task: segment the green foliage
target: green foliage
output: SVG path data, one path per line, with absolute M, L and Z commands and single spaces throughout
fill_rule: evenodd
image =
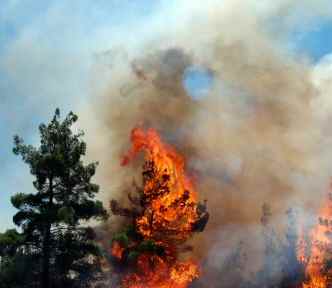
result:
M 27 255 L 20 253 L 18 253 L 12 257 L 6 258 L 1 261 L 0 270 L 0 288 L 30 288 L 37 287 L 38 273 L 37 275 L 38 269 L 34 260 L 35 260 L 33 256 Z
M 134 225 L 128 225 L 126 228 L 125 233 L 129 236 L 127 237 L 133 238 L 137 238 L 139 235 L 137 233 Z
M 4 242 L 12 239 L 21 241 L 20 246 L 24 246 L 24 251 L 29 256 L 33 255 L 41 273 L 41 282 L 38 287 L 76 287 L 79 280 L 81 286 L 90 281 L 94 273 L 98 272 L 98 260 L 100 253 L 94 242 L 94 236 L 90 228 L 81 228 L 81 223 L 92 219 L 105 220 L 108 216 L 101 202 L 96 200 L 95 197 L 99 190 L 99 186 L 91 182 L 92 178 L 95 174 L 98 163 L 85 164 L 82 159 L 86 153 L 86 143 L 82 140 L 83 132 L 73 133 L 72 126 L 79 119 L 72 111 L 61 122 L 59 109 L 57 109 L 53 118 L 49 124 L 43 124 L 39 125 L 40 141 L 39 147 L 35 147 L 25 144 L 22 138 L 15 136 L 13 153 L 22 157 L 23 161 L 28 165 L 34 178 L 33 184 L 37 192 L 31 194 L 19 193 L 10 198 L 13 205 L 18 211 L 13 218 L 14 223 L 22 228 L 22 234 L 17 235 L 12 231 L 0 237 L 0 247 L 2 237 Z
M 137 257 L 143 253 L 149 253 L 158 255 L 162 255 L 165 252 L 163 247 L 157 244 L 152 240 L 144 240 L 139 237 L 133 229 L 133 226 L 129 226 L 125 231 L 117 233 L 112 238 L 111 242 L 115 241 L 119 243 L 126 251 L 122 260 L 123 263 L 128 263 L 136 261 Z M 138 242 L 137 244 L 137 240 L 139 240 Z
M 25 240 L 24 235 L 20 234 L 14 229 L 10 229 L 5 232 L 0 234 L 0 258 L 1 256 L 0 265 L 0 288 L 33 287 L 34 280 L 35 274 L 30 272 L 34 270 L 33 268 L 35 265 L 33 260 L 33 254 L 27 255 L 22 248 L 22 246 Z
M 138 251 L 132 250 L 134 251 L 130 251 L 127 257 L 128 258 L 128 262 L 134 262 L 140 254 Z
M 58 210 L 57 217 L 60 221 L 62 221 L 66 223 L 73 223 L 74 221 L 74 214 L 75 212 L 73 208 L 71 207 L 63 207 Z
M 120 243 L 122 247 L 127 248 L 129 244 L 129 239 L 126 232 L 120 232 L 122 233 L 117 233 L 112 239 L 112 241 L 116 241 Z
M 0 256 L 2 257 L 15 255 L 17 251 L 24 241 L 24 236 L 16 231 L 15 229 L 12 229 L 8 230 L 4 233 L 0 233 Z
M 154 241 L 150 240 L 144 240 L 146 241 L 141 242 L 138 247 L 138 251 L 142 253 L 143 252 L 149 252 L 159 254 L 163 251 L 163 248 L 155 243 Z

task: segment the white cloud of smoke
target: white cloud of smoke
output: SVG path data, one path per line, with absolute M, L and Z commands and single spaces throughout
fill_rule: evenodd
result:
M 208 262 L 211 269 L 216 262 L 222 263 L 225 259 L 222 253 L 208 253 L 211 246 L 218 250 L 227 252 L 235 248 L 242 237 L 246 238 L 238 227 L 245 225 L 251 229 L 250 238 L 261 238 L 259 227 L 262 203 L 271 204 L 275 226 L 283 226 L 286 209 L 297 206 L 308 210 L 308 216 L 319 206 L 325 195 L 331 172 L 331 154 L 328 147 L 332 137 L 328 126 L 331 108 L 329 97 L 331 66 L 329 57 L 314 65 L 304 58 L 296 57 L 286 50 L 285 35 L 297 25 L 300 18 L 308 26 L 319 17 L 331 17 L 327 1 L 314 2 L 276 1 L 272 3 L 253 1 L 204 1 L 180 1 L 173 5 L 166 5 L 156 18 L 152 18 L 142 27 L 143 39 L 138 33 L 135 47 L 120 46 L 121 53 L 110 53 L 111 66 L 95 65 L 97 105 L 88 106 L 98 115 L 91 138 L 93 158 L 102 159 L 99 179 L 102 184 L 105 200 L 120 196 L 137 174 L 137 169 L 120 168 L 119 157 L 128 147 L 130 130 L 137 125 L 157 128 L 165 139 L 186 155 L 189 168 L 198 174 L 198 189 L 202 198 L 207 198 L 211 217 L 207 230 L 199 238 L 196 253 Z M 193 65 L 199 65 L 212 71 L 214 79 L 213 86 L 205 97 L 196 101 L 189 96 L 183 86 L 183 72 Z M 251 242 L 247 250 L 250 263 L 259 263 L 263 250 L 260 240 Z M 232 241 L 233 247 L 225 246 L 219 235 L 223 235 L 223 231 L 238 239 Z

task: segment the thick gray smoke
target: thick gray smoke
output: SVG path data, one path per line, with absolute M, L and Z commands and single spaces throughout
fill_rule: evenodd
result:
M 314 67 L 307 60 L 288 54 L 282 44 L 284 35 L 290 30 L 300 15 L 308 25 L 317 16 L 328 17 L 325 2 L 297 1 L 277 1 L 264 5 L 257 1 L 241 1 L 203 1 L 179 1 L 176 11 L 160 13 L 159 18 L 169 21 L 165 26 L 154 18 L 145 28 L 150 34 L 142 30 L 142 39 L 136 34 L 138 44 L 135 48 L 122 46 L 110 49 L 96 65 L 93 94 L 93 102 L 87 109 L 87 113 L 95 113 L 97 119 L 89 131 L 91 158 L 100 159 L 99 180 L 102 185 L 103 198 L 106 203 L 112 198 L 121 198 L 125 189 L 130 189 L 133 177 L 138 177 L 140 171 L 137 167 L 125 168 L 120 167 L 120 157 L 129 148 L 129 135 L 132 128 L 138 125 L 156 128 L 165 140 L 172 144 L 186 156 L 188 170 L 197 175 L 197 186 L 201 199 L 207 199 L 211 218 L 205 232 L 194 240 L 195 252 L 210 270 L 222 268 L 230 253 L 239 245 L 244 247 L 249 275 L 259 268 L 263 251 L 260 221 L 262 203 L 269 203 L 272 211 L 272 222 L 278 231 L 283 231 L 286 210 L 293 206 L 307 211 L 302 217 L 309 217 L 323 201 L 331 172 L 332 155 L 329 150 L 331 139 L 328 122 L 332 104 L 328 97 L 330 89 L 331 65 L 328 58 Z M 195 100 L 189 95 L 183 84 L 184 72 L 192 66 L 199 66 L 212 72 L 213 84 L 206 96 Z M 207 287 L 220 287 L 213 282 L 208 282 Z M 280 28 L 274 25 L 277 18 Z M 218 281 L 209 276 L 211 281 Z

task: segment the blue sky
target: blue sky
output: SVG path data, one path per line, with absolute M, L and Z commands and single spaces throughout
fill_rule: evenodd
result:
M 322 21 L 318 21 L 308 30 L 302 30 L 301 27 L 298 27 L 291 33 L 289 41 L 290 41 L 295 53 L 300 53 L 308 55 L 313 62 L 317 62 L 324 56 L 331 53 L 332 49 L 332 19 L 326 19 Z
M 20 160 L 12 154 L 12 139 L 14 134 L 22 135 L 29 143 L 37 143 L 37 127 L 39 123 L 48 120 L 57 106 L 65 111 L 74 110 L 88 97 L 89 69 L 95 58 L 95 54 L 108 50 L 115 39 L 128 43 L 135 42 L 135 30 L 147 20 L 157 14 L 162 2 L 150 0 L 107 0 L 85 1 L 3 0 L 0 9 L 0 157 L 1 165 L 0 176 L 0 231 L 13 226 L 12 217 L 15 212 L 10 203 L 10 196 L 17 192 L 30 192 L 32 187 L 28 169 Z M 287 45 L 292 53 L 308 55 L 314 65 L 325 55 L 332 52 L 332 21 L 325 18 L 316 20 L 311 27 L 296 26 L 287 37 Z M 184 75 L 184 85 L 196 100 L 202 97 L 213 81 L 209 72 L 195 67 Z M 128 31 L 128 26 L 133 32 L 125 35 L 123 31 Z
M 37 143 L 37 128 L 40 123 L 49 119 L 56 107 L 60 107 L 64 112 L 71 110 L 75 111 L 80 103 L 84 102 L 87 95 L 88 75 L 89 67 L 95 58 L 95 54 L 109 49 L 112 42 L 112 37 L 133 22 L 140 23 L 144 18 L 149 17 L 156 7 L 155 2 L 151 0 L 137 1 L 92 1 L 57 1 L 32 0 L 20 1 L 4 0 L 0 8 L 0 130 L 1 134 L 0 143 L 0 159 L 2 166 L 0 173 L 0 190 L 2 195 L 0 205 L 0 231 L 12 226 L 12 217 L 15 212 L 10 203 L 10 196 L 17 192 L 28 192 L 32 191 L 31 179 L 27 167 L 12 152 L 12 140 L 14 134 L 19 134 L 29 143 Z

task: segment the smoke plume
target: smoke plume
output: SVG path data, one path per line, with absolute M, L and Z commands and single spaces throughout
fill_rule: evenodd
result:
M 133 177 L 138 179 L 139 166 L 125 169 L 120 167 L 120 156 L 129 148 L 129 133 L 134 126 L 152 127 L 158 130 L 165 139 L 185 155 L 188 169 L 195 179 L 201 199 L 207 199 L 211 217 L 205 233 L 194 240 L 195 252 L 211 271 L 222 267 L 231 251 L 240 245 L 244 246 L 249 272 L 259 269 L 263 252 L 260 225 L 262 204 L 269 203 L 272 211 L 272 222 L 278 231 L 283 231 L 286 210 L 291 207 L 298 207 L 303 210 L 304 222 L 317 209 L 324 197 L 331 173 L 332 156 L 330 152 L 331 134 L 328 126 L 332 103 L 329 99 L 331 71 L 331 61 L 327 58 L 314 65 L 307 58 L 292 55 L 285 47 L 284 38 L 301 17 L 308 26 L 317 17 L 329 17 L 324 0 L 318 3 L 311 1 L 276 1 L 266 4 L 255 1 L 203 1 L 178 1 L 175 8 L 167 6 L 156 19 L 152 19 L 142 30 L 142 35 L 125 35 L 137 38 L 137 45 L 130 47 L 125 46 L 111 47 L 95 65 L 91 103 L 85 112 L 89 115 L 96 115 L 94 123 L 89 120 L 90 158 L 100 159 L 99 181 L 102 185 L 102 196 L 106 204 L 112 198 L 122 198 L 125 190 L 131 190 Z M 212 85 L 205 95 L 196 100 L 190 96 L 183 83 L 185 72 L 192 67 L 198 67 L 210 71 L 213 79 Z M 216 287 L 213 278 L 207 271 L 205 278 L 211 277 L 206 287 Z M 167 24 L 162 24 L 160 19 L 166 20 Z M 278 20 L 279 28 L 273 22 Z

